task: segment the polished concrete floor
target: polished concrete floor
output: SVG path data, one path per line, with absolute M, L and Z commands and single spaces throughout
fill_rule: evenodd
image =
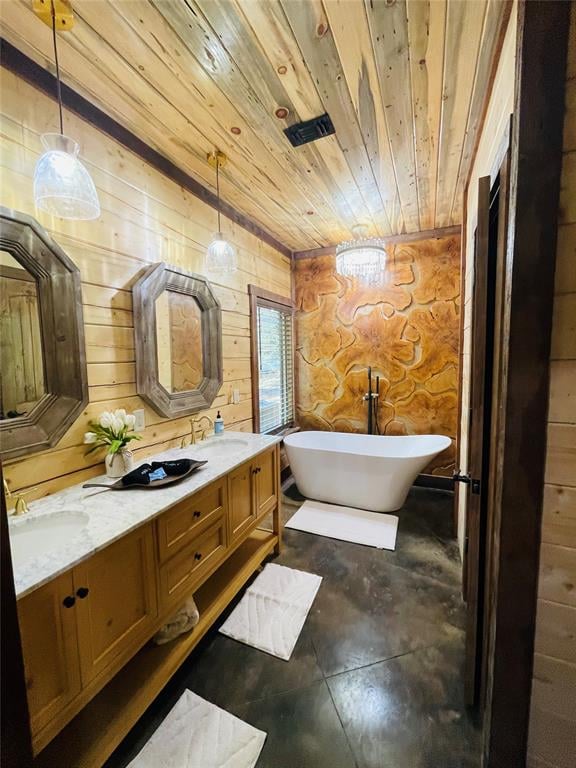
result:
M 137 754 L 186 687 L 269 734 L 256 768 L 478 768 L 480 736 L 463 704 L 464 610 L 460 595 L 460 564 L 455 542 L 449 536 L 453 497 L 445 492 L 414 488 L 401 512 L 395 553 L 286 530 L 284 551 L 277 562 L 325 577 L 290 662 L 285 662 L 217 634 L 216 628 L 206 637 L 107 763 L 105 768 L 123 768 Z M 286 504 L 285 517 L 290 517 L 297 507 Z

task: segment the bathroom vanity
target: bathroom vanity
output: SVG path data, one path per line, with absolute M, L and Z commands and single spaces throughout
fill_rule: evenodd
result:
M 85 525 L 58 549 L 15 562 L 15 576 L 33 742 L 40 766 L 65 765 L 97 768 L 107 758 L 232 599 L 271 553 L 279 551 L 281 540 L 279 471 L 279 438 L 241 433 L 208 440 L 191 448 L 168 451 L 152 458 L 162 460 L 189 456 L 208 459 L 208 463 L 184 482 L 160 490 L 134 489 L 116 492 L 74 487 L 32 504 L 30 513 L 12 524 L 12 533 L 20 526 L 34 526 L 63 514 L 80 516 Z M 192 631 L 161 647 L 148 642 L 192 594 L 200 611 L 200 622 Z M 257 527 L 271 514 L 272 531 Z

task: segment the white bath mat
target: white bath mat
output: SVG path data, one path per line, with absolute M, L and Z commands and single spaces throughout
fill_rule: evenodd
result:
M 238 605 L 220 629 L 221 633 L 239 641 L 287 661 L 289 660 L 322 580 L 319 576 L 275 564 L 267 564 L 262 572 L 248 589 Z
M 130 763 L 128 768 L 225 768 L 254 768 L 266 739 L 266 734 L 207 701 L 187 689 L 148 742 L 134 760 Z
M 382 549 L 395 550 L 398 521 L 397 516 L 330 504 L 307 499 L 285 525 L 285 527 L 337 539 Z

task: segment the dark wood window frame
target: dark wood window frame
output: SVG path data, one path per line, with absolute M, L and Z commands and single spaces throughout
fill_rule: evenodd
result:
M 292 338 L 294 339 L 293 317 L 294 313 L 294 304 L 291 298 L 277 294 L 255 285 L 249 284 L 248 289 L 250 300 L 250 329 L 251 351 L 251 380 L 253 415 L 252 420 L 254 432 L 260 433 L 259 382 L 258 345 L 257 312 L 258 307 L 267 307 L 288 313 L 292 316 Z M 292 364 L 294 367 L 294 344 L 292 350 Z

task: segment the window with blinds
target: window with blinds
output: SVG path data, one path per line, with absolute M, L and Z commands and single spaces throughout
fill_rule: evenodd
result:
M 264 433 L 279 431 L 293 422 L 294 418 L 293 357 L 292 318 L 291 311 L 273 307 L 258 303 L 256 309 L 259 419 L 259 432 Z

